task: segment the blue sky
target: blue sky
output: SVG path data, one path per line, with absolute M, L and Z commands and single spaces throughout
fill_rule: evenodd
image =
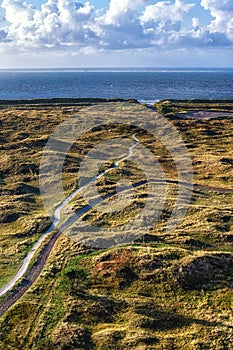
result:
M 233 0 L 200 0 L 196 1 L 188 0 L 113 0 L 109 1 L 99 0 L 82 1 L 68 0 L 0 0 L 1 7 L 0 32 L 0 68 L 27 67 L 94 67 L 105 66 L 110 67 L 119 66 L 190 67 L 233 67 Z

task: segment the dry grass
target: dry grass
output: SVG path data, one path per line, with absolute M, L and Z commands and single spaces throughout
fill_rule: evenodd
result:
M 23 349 L 163 349 L 230 349 L 232 336 L 232 242 L 233 238 L 232 219 L 233 208 L 232 193 L 220 193 L 218 188 L 231 189 L 233 176 L 232 131 L 232 117 L 205 120 L 183 119 L 176 115 L 183 111 L 210 109 L 229 112 L 233 102 L 211 103 L 166 101 L 157 106 L 176 127 L 188 147 L 194 165 L 194 183 L 216 188 L 212 191 L 195 187 L 191 203 L 182 224 L 172 233 L 165 233 L 166 222 L 175 201 L 177 192 L 177 174 L 169 153 L 161 143 L 146 132 L 139 132 L 140 142 L 149 148 L 157 156 L 167 179 L 173 181 L 168 185 L 166 206 L 163 214 L 148 234 L 131 245 L 103 250 L 88 249 L 63 235 L 59 239 L 41 276 L 23 298 L 8 311 L 1 321 L 0 348 L 8 350 Z M 38 183 L 38 168 L 43 147 L 56 126 L 74 113 L 86 106 L 19 106 L 3 107 L 0 111 L 1 121 L 1 158 L 0 171 L 1 177 L 0 276 L 0 286 L 5 284 L 15 272 L 31 246 L 49 225 L 49 219 L 42 205 Z M 66 195 L 77 187 L 77 170 L 85 154 L 100 141 L 121 136 L 128 137 L 136 130 L 113 125 L 97 130 L 85 135 L 74 144 L 66 158 L 63 175 L 63 182 Z M 135 187 L 133 203 L 117 213 L 104 214 L 94 209 L 86 214 L 85 221 L 101 227 L 120 226 L 139 213 L 146 200 L 147 183 Z M 115 195 L 117 182 L 125 177 L 134 184 L 147 180 L 137 164 L 127 161 L 97 181 L 96 186 L 102 197 L 110 191 Z M 113 107 L 126 112 L 133 108 L 142 111 L 144 107 L 138 105 L 116 102 Z M 72 200 L 72 207 L 76 210 L 87 203 L 81 195 Z M 72 234 L 82 227 L 74 224 L 66 234 Z M 114 203 L 114 196 L 105 200 Z

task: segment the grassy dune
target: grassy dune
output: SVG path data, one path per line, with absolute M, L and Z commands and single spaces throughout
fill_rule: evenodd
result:
M 232 253 L 233 231 L 233 191 L 223 191 L 232 189 L 233 167 L 233 136 L 232 101 L 162 101 L 154 106 L 177 128 L 189 151 L 194 167 L 194 184 L 202 187 L 195 186 L 191 203 L 182 224 L 172 233 L 165 233 L 166 222 L 175 200 L 177 191 L 177 174 L 170 155 L 161 143 L 146 132 L 139 132 L 140 141 L 156 155 L 168 179 L 167 200 L 163 214 L 150 232 L 133 244 L 102 250 L 85 247 L 63 235 L 58 241 L 42 274 L 30 289 L 5 315 L 0 322 L 0 348 L 5 349 L 148 349 L 230 349 L 232 336 L 232 309 L 233 257 Z M 43 207 L 39 191 L 38 172 L 42 150 L 47 140 L 58 124 L 77 112 L 78 116 L 89 106 L 103 101 L 59 101 L 39 101 L 35 104 L 11 103 L 1 103 L 0 115 L 1 129 L 1 161 L 0 165 L 1 183 L 0 232 L 0 288 L 11 278 L 32 245 L 50 224 L 51 220 Z M 126 177 L 134 184 L 142 182 L 135 190 L 134 204 L 116 214 L 104 215 L 94 209 L 86 215 L 87 222 L 102 227 L 120 225 L 139 213 L 146 199 L 145 175 L 136 165 L 128 160 L 96 182 L 100 195 L 116 191 L 116 181 Z M 70 150 L 64 163 L 63 183 L 66 194 L 71 193 L 77 185 L 77 170 L 84 155 L 101 140 L 132 134 L 133 130 L 114 125 L 107 129 L 101 128 L 83 136 Z M 192 112 L 209 111 L 216 113 L 215 117 L 204 119 L 194 119 Z M 80 195 L 72 201 L 73 208 L 78 209 L 86 203 Z M 125 102 L 109 101 L 121 111 Z M 67 234 L 71 234 L 78 228 L 74 225 Z M 131 100 L 130 108 L 139 108 Z M 190 118 L 183 118 L 190 113 Z

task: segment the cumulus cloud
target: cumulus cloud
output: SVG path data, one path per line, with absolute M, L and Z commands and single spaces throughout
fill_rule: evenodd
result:
M 154 45 L 166 45 L 169 43 L 176 43 L 177 34 L 182 35 L 184 28 L 185 23 L 184 16 L 196 5 L 192 4 L 186 4 L 179 0 L 175 0 L 175 4 L 170 1 L 160 1 L 153 5 L 146 6 L 144 11 L 141 17 L 141 22 L 144 29 L 144 33 L 150 36 Z
M 86 39 L 91 41 L 95 34 L 90 28 L 93 20 L 94 7 L 87 2 L 83 5 L 80 3 L 75 1 L 57 0 L 49 0 L 38 10 L 30 4 L 16 0 L 3 0 L 1 5 L 5 12 L 5 18 L 9 25 L 7 29 L 7 33 L 8 39 L 12 41 L 16 46 L 31 46 L 46 47 L 69 46 L 75 43 L 83 46 Z
M 192 25 L 194 28 L 198 28 L 200 26 L 199 19 L 200 18 L 194 17 L 192 19 Z
M 202 0 L 201 3 L 204 9 L 209 11 L 211 15 L 214 19 L 213 19 L 208 27 L 209 31 L 213 33 L 224 33 L 229 39 L 233 41 L 233 1 L 231 0 L 226 0 L 222 1 L 216 0 Z
M 109 6 L 109 8 L 106 13 L 103 17 L 104 23 L 107 25 L 114 25 L 118 26 L 126 21 L 128 22 L 130 20 L 135 17 L 135 14 L 140 6 L 143 5 L 143 0 L 133 0 L 135 1 L 129 0 L 120 1 L 118 0 L 111 0 Z
M 112 49 L 118 49 L 141 48 L 150 45 L 148 38 L 144 34 L 143 27 L 141 23 L 139 9 L 143 4 L 143 0 L 125 0 L 121 2 L 118 0 L 111 0 L 108 9 L 104 15 L 99 18 L 96 18 L 96 22 L 101 29 L 101 43 L 105 48 Z
M 166 21 L 168 20 L 172 22 L 175 21 L 179 21 L 183 20 L 183 18 L 184 14 L 189 12 L 191 8 L 195 6 L 195 4 L 186 4 L 180 0 L 176 0 L 174 4 L 169 1 L 162 1 L 157 3 L 153 5 L 149 5 L 146 7 L 142 17 L 141 18 L 143 22 L 154 21 Z
M 146 0 L 111 0 L 108 8 L 104 13 L 95 8 L 89 1 L 82 3 L 75 0 L 48 0 L 38 8 L 31 4 L 20 0 L 3 0 L 1 5 L 5 15 L 5 23 L 0 32 L 1 49 L 12 47 L 16 50 L 41 50 L 45 49 L 54 50 L 65 49 L 90 55 L 97 51 L 112 50 L 149 49 L 156 47 L 161 47 L 166 49 L 196 47 L 229 46 L 233 45 L 233 0 L 225 0 L 220 3 L 216 0 L 201 0 L 201 6 L 212 15 L 212 21 L 201 28 L 199 18 L 190 16 L 189 12 L 194 10 L 198 3 L 187 3 L 181 0 L 156 1 L 150 5 L 146 5 Z

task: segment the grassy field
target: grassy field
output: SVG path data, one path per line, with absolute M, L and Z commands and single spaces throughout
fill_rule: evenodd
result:
M 133 244 L 106 249 L 89 248 L 68 238 L 79 230 L 79 223 L 74 224 L 58 241 L 42 274 L 30 289 L 0 320 L 0 349 L 120 349 L 214 349 L 221 350 L 230 349 L 233 332 L 233 292 L 231 288 L 233 277 L 233 190 L 232 182 L 233 174 L 233 136 L 232 101 L 170 101 L 158 102 L 155 107 L 175 126 L 185 143 L 192 159 L 195 185 L 192 199 L 184 220 L 176 230 L 169 233 L 165 231 L 166 222 L 174 204 L 177 191 L 177 173 L 170 155 L 161 143 L 146 132 L 116 125 L 98 129 L 86 134 L 73 145 L 65 159 L 63 175 L 63 183 L 66 196 L 77 187 L 77 171 L 83 158 L 99 141 L 121 136 L 127 138 L 136 131 L 142 145 L 148 147 L 158 159 L 169 182 L 165 208 L 161 216 L 149 233 Z M 80 101 L 40 101 L 36 104 L 1 104 L 0 114 L 1 132 L 0 136 L 1 144 L 0 271 L 0 287 L 4 285 L 15 273 L 32 245 L 52 222 L 42 204 L 38 182 L 40 158 L 45 144 L 57 125 L 73 114 L 81 115 L 89 106 L 103 105 L 108 101 Z M 147 187 L 144 174 L 134 163 L 128 160 L 97 181 L 97 187 L 100 194 L 115 193 L 117 181 L 126 178 L 134 184 L 143 183 L 135 188 L 134 202 L 116 214 L 102 214 L 93 208 L 84 219 L 94 226 L 105 227 L 120 226 L 139 213 L 147 198 Z M 147 109 L 132 101 L 129 105 L 120 101 L 110 102 L 119 111 L 125 108 Z M 82 196 L 76 196 L 72 202 L 72 207 L 77 210 L 86 203 Z M 195 112 L 211 112 L 211 118 L 195 119 Z

